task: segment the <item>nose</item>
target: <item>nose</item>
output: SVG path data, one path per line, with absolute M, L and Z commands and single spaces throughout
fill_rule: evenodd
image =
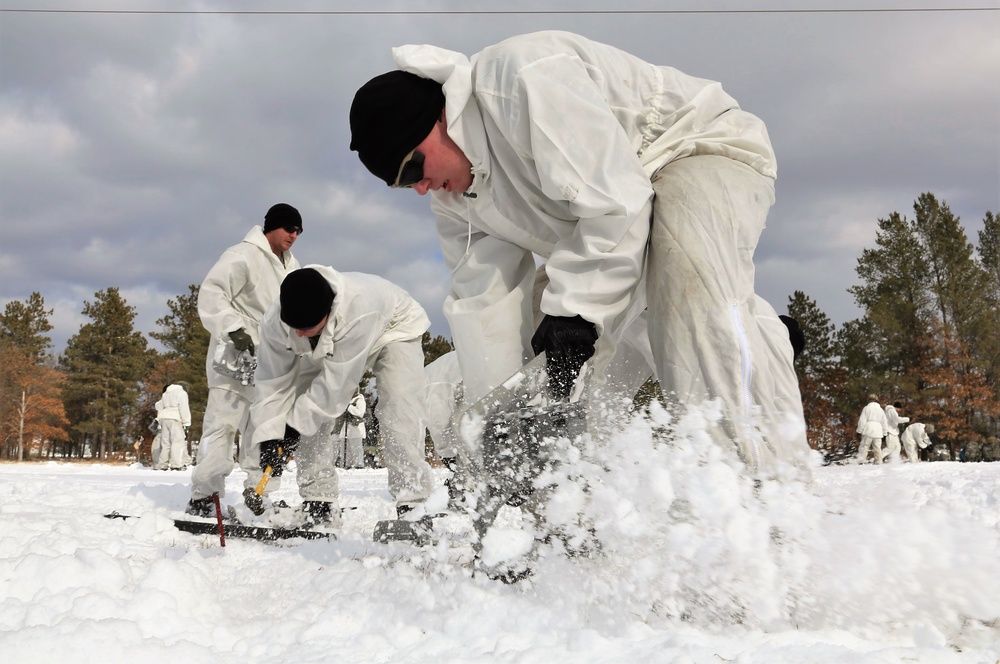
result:
M 305 330 L 297 329 L 296 328 L 295 333 L 298 337 L 303 337 L 308 335 L 309 330 Z
M 421 181 L 412 185 L 412 189 L 414 189 L 419 195 L 423 196 L 428 192 L 430 188 L 430 184 L 428 180 L 421 180 Z

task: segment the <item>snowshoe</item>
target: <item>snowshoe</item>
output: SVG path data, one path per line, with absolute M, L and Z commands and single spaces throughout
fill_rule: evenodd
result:
M 205 518 L 209 518 L 215 516 L 215 504 L 213 495 L 202 499 L 191 499 L 185 509 L 185 513 L 194 516 Z
M 335 503 L 324 501 L 304 501 L 301 508 L 303 514 L 306 518 L 301 528 L 310 529 L 319 528 L 324 530 L 329 529 L 337 529 L 340 525 L 340 516 L 341 512 L 338 506 L 335 510 Z

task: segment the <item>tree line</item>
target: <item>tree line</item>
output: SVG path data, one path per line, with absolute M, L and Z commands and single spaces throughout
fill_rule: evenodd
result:
M 875 247 L 864 249 L 857 261 L 858 284 L 848 288 L 864 315 L 837 328 L 810 297 L 799 290 L 789 297 L 787 313 L 798 320 L 808 341 L 796 363 L 811 446 L 832 458 L 849 455 L 856 438 L 854 428 L 868 393 L 878 393 L 883 403 L 901 401 L 911 419 L 935 424 L 937 436 L 954 458 L 966 442 L 1000 434 L 1000 218 L 988 211 L 974 247 L 955 215 L 929 192 L 916 200 L 912 220 L 895 212 L 878 222 Z M 7 303 L 0 322 L 0 458 L 124 458 L 138 440 L 149 439 L 148 425 L 155 416 L 154 405 L 166 384 L 183 383 L 189 394 L 192 413 L 191 440 L 198 440 L 207 395 L 206 358 L 210 338 L 197 315 L 198 285 L 190 285 L 187 292 L 167 301 L 168 314 L 155 322 L 159 329 L 149 335 L 166 349 L 157 352 L 134 326 L 136 312 L 113 286 L 97 292 L 81 311 L 88 318 L 57 358 L 51 355 L 50 314 L 40 293 Z M 449 339 L 424 333 L 425 364 L 453 349 Z M 636 395 L 639 405 L 657 394 L 656 383 L 649 383 Z M 367 375 L 360 388 L 368 392 Z

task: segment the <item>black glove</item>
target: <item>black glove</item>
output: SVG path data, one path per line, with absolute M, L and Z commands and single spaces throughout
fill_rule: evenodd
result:
M 273 439 L 261 442 L 260 451 L 260 467 L 265 473 L 270 466 L 272 476 L 277 477 L 281 476 L 286 458 L 280 439 Z
M 185 437 L 185 439 L 187 438 L 189 431 L 190 427 L 188 426 L 184 426 L 183 429 Z
M 272 468 L 271 477 L 280 477 L 297 446 L 300 438 L 299 432 L 290 426 L 286 425 L 284 438 L 265 441 L 261 443 L 260 460 L 260 468 L 265 472 L 268 466 Z
M 548 389 L 550 396 L 556 399 L 568 398 L 581 368 L 585 361 L 593 355 L 598 334 L 595 325 L 579 316 L 569 317 L 546 315 L 532 338 L 532 347 L 536 355 L 545 351 L 548 379 Z
M 252 356 L 255 352 L 255 347 L 251 337 L 243 327 L 239 329 L 229 333 L 229 337 L 232 341 L 234 346 L 238 352 L 248 351 Z
M 295 451 L 299 442 L 301 435 L 296 429 L 286 424 L 283 442 L 284 442 L 284 446 L 289 454 Z
M 803 332 L 797 320 L 789 316 L 783 315 L 779 315 L 779 319 L 784 323 L 788 331 L 790 341 L 793 348 L 793 360 L 797 358 L 804 349 L 806 340 Z

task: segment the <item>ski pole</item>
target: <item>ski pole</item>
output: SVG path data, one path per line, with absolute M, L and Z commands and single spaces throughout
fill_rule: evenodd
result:
M 220 501 L 218 491 L 213 496 L 216 513 L 217 523 L 221 546 L 225 548 L 225 537 L 222 519 Z

